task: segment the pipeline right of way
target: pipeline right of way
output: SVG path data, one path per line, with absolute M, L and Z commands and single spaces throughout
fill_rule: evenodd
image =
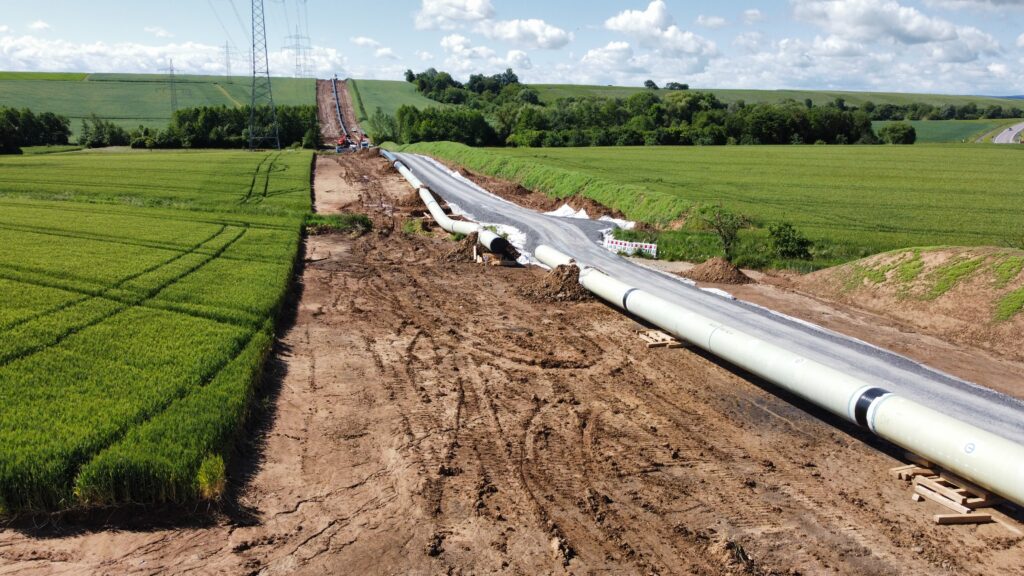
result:
M 938 412 L 864 381 L 755 337 L 619 281 L 592 267 L 582 267 L 578 281 L 589 291 L 609 303 L 766 380 L 939 466 L 1024 507 L 1024 446 Z M 543 244 L 533 252 L 536 259 L 550 268 L 576 263 L 571 257 Z
M 579 277 L 580 285 L 610 304 L 644 320 L 678 338 L 691 343 L 874 434 L 1019 505 L 1024 506 L 1024 446 L 931 409 L 865 381 L 704 316 L 684 307 L 624 283 L 593 267 L 582 266 Z M 453 220 L 443 212 L 430 192 L 412 172 L 389 151 L 380 151 L 418 192 L 434 219 L 445 231 L 464 234 L 479 232 L 481 245 L 501 239 L 475 223 Z M 551 269 L 576 263 L 573 258 L 549 246 L 541 245 L 534 250 L 535 259 Z

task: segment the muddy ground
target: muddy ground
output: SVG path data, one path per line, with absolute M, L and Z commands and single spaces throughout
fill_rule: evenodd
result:
M 456 244 L 436 231 L 407 235 L 399 224 L 409 217 L 408 187 L 373 156 L 319 157 L 316 186 L 318 208 L 371 212 L 378 230 L 360 238 L 335 235 L 309 237 L 294 313 L 276 344 L 250 437 L 233 464 L 231 495 L 219 511 L 186 515 L 114 515 L 82 524 L 11 527 L 0 532 L 0 574 L 151 574 L 176 573 L 271 574 L 1024 574 L 1023 540 L 999 525 L 939 527 L 930 520 L 938 505 L 911 503 L 909 489 L 886 472 L 903 461 L 883 443 L 692 349 L 649 349 L 633 335 L 634 321 L 593 300 L 553 302 L 521 295 L 543 279 L 539 270 L 492 267 L 451 260 Z
M 323 145 L 333 147 L 337 142 L 341 135 L 341 129 L 337 119 L 332 82 L 331 80 L 316 80 L 317 96 L 317 106 L 318 118 L 321 134 L 321 142 Z

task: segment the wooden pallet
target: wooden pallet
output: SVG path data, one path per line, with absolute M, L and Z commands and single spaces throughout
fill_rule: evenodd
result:
M 938 469 L 926 462 L 915 459 L 916 463 L 897 467 L 890 469 L 890 474 L 899 479 L 911 482 L 913 489 L 912 499 L 916 502 L 927 500 L 934 502 L 950 510 L 954 514 L 937 514 L 933 516 L 935 522 L 942 525 L 959 524 L 977 524 L 998 522 L 1014 532 L 1020 534 L 1019 530 L 1012 525 L 1012 521 L 995 511 L 989 510 L 979 513 L 979 509 L 991 508 L 1003 502 L 1001 498 L 982 488 L 953 474 Z
M 661 347 L 668 348 L 681 348 L 685 345 L 675 338 L 663 332 L 656 330 L 635 330 L 636 333 L 640 339 L 646 343 L 647 348 L 657 348 Z

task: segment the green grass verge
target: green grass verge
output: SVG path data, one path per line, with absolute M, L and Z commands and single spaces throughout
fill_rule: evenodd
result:
M 273 324 L 292 277 L 304 219 L 309 210 L 310 152 L 141 152 L 0 157 L 0 196 L 0 302 L 0 398 L 0 510 L 12 513 L 123 503 L 165 503 L 217 497 L 224 487 L 224 460 L 245 416 L 255 380 L 272 339 Z
M 349 233 L 360 235 L 372 230 L 372 221 L 366 215 L 349 213 L 341 214 L 327 214 L 329 215 L 310 213 L 305 219 L 304 224 L 308 233 L 313 234 L 340 233 Z
M 1024 288 L 1020 288 L 1008 294 L 1001 299 L 997 305 L 996 318 L 1000 321 L 1006 321 L 1011 319 L 1017 314 L 1024 310 Z

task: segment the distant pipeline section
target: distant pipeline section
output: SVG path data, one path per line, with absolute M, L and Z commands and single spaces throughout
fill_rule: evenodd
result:
M 332 87 L 337 120 L 342 132 L 342 135 L 347 141 L 349 137 L 349 132 L 344 123 L 340 105 L 340 100 L 337 85 L 337 76 L 335 75 L 332 79 Z
M 607 302 L 766 380 L 947 470 L 992 491 L 1010 501 L 1024 507 L 1024 446 L 926 407 L 869 383 L 750 335 L 622 282 L 595 268 L 583 266 L 578 280 L 586 289 Z M 550 268 L 576 263 L 572 257 L 543 244 L 533 252 L 536 259 Z

